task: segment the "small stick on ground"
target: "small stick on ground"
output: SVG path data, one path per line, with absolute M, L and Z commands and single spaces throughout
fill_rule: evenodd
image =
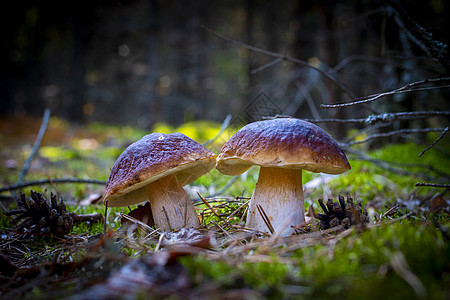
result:
M 101 213 L 88 214 L 84 215 L 79 215 L 75 213 L 70 213 L 70 215 L 72 218 L 74 222 L 90 222 L 94 223 L 95 222 L 99 222 L 103 221 L 103 217 Z
M 123 213 L 120 213 L 120 217 L 125 219 L 135 224 L 141 228 L 151 233 L 152 234 L 158 231 L 157 229 L 154 229 L 145 223 L 136 219 L 136 218 L 130 216 Z
M 210 221 L 221 230 L 229 237 L 234 241 L 239 243 L 242 247 L 243 246 L 242 242 L 237 240 L 232 236 L 223 228 L 216 222 L 214 220 Z
M 227 221 L 222 218 L 214 209 L 206 200 L 205 198 L 201 196 L 199 192 L 197 192 L 198 195 L 202 201 L 220 220 L 228 225 L 229 225 Z
M 445 188 L 450 189 L 450 184 L 446 184 L 430 183 L 423 183 L 419 182 L 414 185 L 417 187 L 430 187 Z

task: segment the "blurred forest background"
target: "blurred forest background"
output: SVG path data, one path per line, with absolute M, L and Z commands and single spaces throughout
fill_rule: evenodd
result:
M 417 80 L 442 77 L 450 70 L 430 54 L 410 31 L 406 22 L 385 1 L 267 1 L 257 0 L 235 1 L 100 1 L 70 1 L 12 1 L 1 11 L 0 28 L 2 37 L 0 79 L 0 114 L 5 119 L 26 115 L 41 118 L 44 108 L 51 108 L 52 115 L 77 123 L 100 122 L 129 125 L 151 130 L 157 122 L 166 122 L 174 126 L 193 120 L 223 121 L 227 114 L 244 115 L 245 121 L 254 121 L 247 110 L 255 100 L 270 104 L 266 115 L 282 114 L 302 118 L 365 118 L 370 113 L 389 111 L 448 110 L 448 91 L 444 89 L 427 90 L 423 92 L 397 94 L 371 106 L 370 111 L 359 106 L 345 109 L 322 110 L 318 105 L 339 102 L 353 98 L 392 90 Z M 441 0 L 402 1 L 402 5 L 411 19 L 428 31 L 447 55 L 450 2 Z M 214 33 L 269 51 L 298 59 L 305 63 L 293 63 L 217 37 Z M 337 137 L 344 137 L 343 124 L 327 128 Z M 318 68 L 335 81 L 319 73 Z

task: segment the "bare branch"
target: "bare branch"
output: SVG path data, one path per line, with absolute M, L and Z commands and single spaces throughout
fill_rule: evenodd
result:
M 445 68 L 447 72 L 450 72 L 450 62 L 448 56 L 445 49 L 447 45 L 438 40 L 434 39 L 433 35 L 424 28 L 415 22 L 405 10 L 400 2 L 396 0 L 388 0 L 389 5 L 393 8 L 395 12 L 399 15 L 404 26 L 418 42 L 419 46 L 420 46 L 433 58 L 438 61 Z
M 208 197 L 215 197 L 221 195 L 227 190 L 236 182 L 239 177 L 240 176 L 234 176 L 227 182 L 228 183 L 219 190 L 212 194 L 207 196 Z M 193 201 L 195 202 L 199 201 L 197 199 Z
M 388 122 L 394 120 L 407 120 L 425 118 L 433 116 L 450 116 L 450 111 L 414 111 L 412 112 L 385 113 L 375 115 L 371 115 L 366 118 L 348 119 L 303 119 L 306 121 L 314 123 L 365 123 L 369 125 L 379 122 Z
M 284 58 L 281 57 L 277 58 L 264 65 L 257 68 L 251 71 L 251 74 L 254 74 L 261 71 L 274 65 L 282 61 L 283 59 Z
M 212 138 L 204 143 L 203 144 L 204 147 L 206 147 L 211 144 L 219 138 L 228 127 L 231 119 L 231 114 L 228 114 L 224 120 L 219 131 L 216 135 L 216 136 Z
M 449 178 L 449 174 L 447 174 L 441 171 L 436 169 L 432 166 L 424 164 L 402 163 L 377 159 L 371 157 L 364 153 L 353 148 L 343 146 L 346 152 L 350 153 L 356 156 L 356 159 L 370 162 L 376 165 L 393 173 L 410 176 L 411 172 L 403 168 L 421 168 L 427 170 L 425 173 L 422 169 L 417 175 L 425 180 L 437 180 L 443 178 L 447 180 Z M 431 176 L 430 172 L 436 173 L 439 177 Z
M 4 186 L 0 188 L 0 192 L 9 191 L 20 189 L 24 187 L 38 185 L 40 185 L 58 183 L 81 183 L 92 184 L 105 185 L 105 181 L 92 179 L 88 179 L 68 178 L 62 178 L 58 179 L 44 179 L 26 182 L 18 184 L 8 185 L 10 186 Z
M 327 119 L 304 119 L 302 120 L 307 121 L 313 123 L 364 123 L 366 119 L 365 118 L 353 119 L 342 119 L 331 118 Z
M 202 26 L 203 30 L 204 29 L 216 37 L 237 46 L 245 48 L 252 51 L 270 56 L 276 58 L 287 61 L 307 67 L 312 69 L 318 72 L 323 76 L 331 81 L 348 95 L 352 98 L 356 98 L 355 97 L 352 92 L 335 78 L 331 75 L 323 70 L 312 65 L 305 61 L 294 58 L 290 56 L 270 51 L 247 44 L 224 36 L 215 32 L 206 26 Z M 279 61 L 275 61 L 275 63 Z
M 365 97 L 356 98 L 350 102 L 346 102 L 329 105 L 323 104 L 320 105 L 322 109 L 345 107 L 361 104 L 366 104 L 377 100 L 381 98 L 395 94 L 406 92 L 413 92 L 422 90 L 427 89 L 442 88 L 446 88 L 450 87 L 450 85 L 446 85 L 437 87 L 432 87 L 419 89 L 418 86 L 433 83 L 445 82 L 450 80 L 450 77 L 442 77 L 444 78 L 427 79 L 407 84 L 395 90 L 382 93 L 374 95 L 365 96 Z
M 427 151 L 433 147 L 435 145 L 436 145 L 439 140 L 442 139 L 447 132 L 449 128 L 447 126 L 442 132 L 440 136 L 429 146 L 420 153 L 419 156 L 420 157 Z
M 46 108 L 48 109 L 45 109 L 43 118 L 42 123 L 30 154 L 25 162 L 23 167 L 19 175 L 19 177 L 16 183 L 17 184 L 21 184 L 27 173 L 31 165 L 31 163 L 39 148 L 47 128 L 50 116 L 50 109 Z
M 408 120 L 415 119 L 424 118 L 432 116 L 450 116 L 450 111 L 415 111 L 411 112 L 388 113 L 386 113 L 375 115 L 371 115 L 365 119 L 365 123 L 369 125 L 379 122 L 386 122 L 394 120 Z
M 375 56 L 365 55 L 350 55 L 341 61 L 334 67 L 331 69 L 335 72 L 339 71 L 347 65 L 354 61 L 373 62 L 373 63 L 388 64 L 396 67 L 399 68 L 406 69 L 404 68 L 406 67 L 399 63 L 394 62 L 396 61 L 391 61 L 385 58 Z

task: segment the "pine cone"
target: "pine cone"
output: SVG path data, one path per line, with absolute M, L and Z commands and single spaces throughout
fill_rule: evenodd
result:
M 31 197 L 27 203 L 24 193 L 22 194 L 18 201 L 19 209 L 6 212 L 8 216 L 17 215 L 12 221 L 13 224 L 17 225 L 17 230 L 25 235 L 30 234 L 37 234 L 63 236 L 71 231 L 73 227 L 73 219 L 67 210 L 62 198 L 57 203 L 56 195 L 51 194 L 51 206 L 48 205 L 47 200 L 43 195 L 35 191 L 31 191 Z
M 352 225 L 364 223 L 368 223 L 369 221 L 367 210 L 364 209 L 360 200 L 357 201 L 356 205 L 354 205 L 353 200 L 351 196 L 347 195 L 347 202 L 346 204 L 343 196 L 339 196 L 339 203 L 335 202 L 331 199 L 327 200 L 326 207 L 322 199 L 319 199 L 318 202 L 325 214 L 315 214 L 315 218 L 320 220 L 320 226 L 326 229 L 337 226 L 342 224 L 346 230 Z

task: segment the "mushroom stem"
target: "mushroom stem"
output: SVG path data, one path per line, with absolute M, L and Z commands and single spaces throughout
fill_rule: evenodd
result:
M 261 167 L 258 180 L 250 202 L 247 218 L 246 227 L 269 233 L 270 232 L 267 226 L 257 208 L 260 204 L 276 233 L 282 229 L 281 235 L 286 236 L 294 232 L 290 225 L 298 225 L 304 223 L 304 200 L 302 186 L 302 169 L 293 169 L 270 167 Z M 288 218 L 291 222 L 287 223 Z
M 149 184 L 146 188 L 153 215 L 156 228 L 160 228 L 165 231 L 177 230 L 184 227 L 193 228 L 198 227 L 200 224 L 196 211 L 186 192 L 178 182 L 177 178 L 173 175 L 169 175 Z

